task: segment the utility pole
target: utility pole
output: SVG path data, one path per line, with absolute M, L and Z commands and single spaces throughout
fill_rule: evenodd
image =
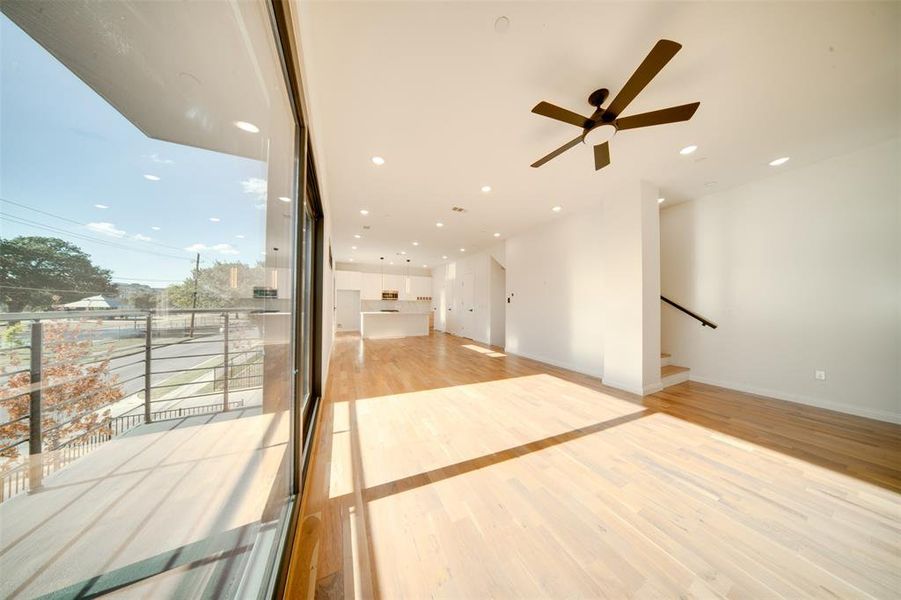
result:
M 196 259 L 194 273 L 194 277 L 192 299 L 192 309 L 190 323 L 189 337 L 193 339 L 195 327 L 195 313 L 197 305 L 199 270 L 200 253 L 199 255 L 199 251 L 196 255 Z

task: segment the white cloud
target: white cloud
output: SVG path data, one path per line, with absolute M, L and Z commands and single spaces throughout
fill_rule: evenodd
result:
M 252 195 L 259 201 L 265 200 L 267 192 L 267 180 L 259 178 L 251 177 L 240 182 L 244 193 Z
M 152 162 L 160 164 L 174 164 L 174 161 L 170 159 L 166 159 L 160 158 L 156 152 L 147 156 Z
M 114 224 L 106 222 L 90 222 L 85 227 L 92 231 L 113 237 L 121 238 L 125 236 L 126 232 L 123 230 L 116 228 Z
M 184 248 L 187 252 L 198 252 L 211 251 L 226 255 L 235 255 L 240 253 L 239 251 L 229 244 L 225 243 L 221 243 L 210 246 L 200 243 L 196 243 Z
M 134 240 L 147 242 L 152 241 L 152 238 L 138 233 L 133 236 Z
M 225 243 L 221 243 L 213 246 L 211 248 L 221 254 L 234 255 L 241 253 L 239 251 L 229 244 Z

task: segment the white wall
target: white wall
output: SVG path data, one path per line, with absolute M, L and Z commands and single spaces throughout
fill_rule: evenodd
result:
M 662 293 L 720 325 L 713 331 L 667 306 L 662 307 L 663 350 L 672 353 L 674 363 L 690 367 L 692 379 L 737 389 L 886 420 L 901 421 L 901 226 L 900 141 L 896 140 L 808 166 L 773 173 L 772 177 L 663 210 L 661 217 Z M 815 380 L 815 370 L 826 370 L 826 381 Z
M 598 209 L 567 217 L 507 240 L 505 256 L 507 294 L 512 300 L 506 307 L 506 351 L 600 377 L 603 372 L 603 350 L 604 346 L 601 305 L 603 290 L 601 279 L 601 248 L 602 210 Z
M 489 333 L 491 346 L 505 347 L 506 315 L 506 271 L 492 255 L 489 259 L 490 281 L 490 328 Z
M 603 381 L 607 385 L 641 395 L 657 392 L 661 389 L 660 356 L 660 267 L 658 188 L 653 184 L 637 181 L 615 194 L 610 194 L 603 200 L 603 222 L 596 234 L 601 240 L 603 269 L 597 269 L 603 285 L 598 304 L 603 316 Z
M 501 265 L 504 258 L 504 243 L 499 243 L 481 252 L 461 257 L 454 261 L 432 269 L 433 289 L 433 307 L 435 314 L 434 327 L 438 330 L 456 333 L 448 324 L 448 302 L 452 299 L 454 304 L 453 309 L 460 315 L 459 298 L 459 289 L 450 290 L 455 286 L 455 282 L 467 274 L 472 274 L 474 286 L 473 295 L 473 305 L 472 330 L 463 334 L 474 340 L 486 344 L 492 343 L 491 326 L 492 297 L 491 290 L 491 264 L 494 259 Z

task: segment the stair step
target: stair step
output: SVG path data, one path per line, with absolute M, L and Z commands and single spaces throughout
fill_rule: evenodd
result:
M 668 353 L 661 353 L 661 366 L 666 366 L 671 364 L 671 355 Z
M 689 368 L 675 365 L 666 365 L 661 367 L 661 382 L 664 388 L 665 387 L 688 381 L 690 370 Z

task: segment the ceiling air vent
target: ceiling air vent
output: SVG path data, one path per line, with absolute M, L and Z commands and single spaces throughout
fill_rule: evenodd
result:
M 454 206 L 453 208 L 452 206 L 452 211 L 460 213 L 462 213 L 466 211 L 467 210 L 461 207 Z

